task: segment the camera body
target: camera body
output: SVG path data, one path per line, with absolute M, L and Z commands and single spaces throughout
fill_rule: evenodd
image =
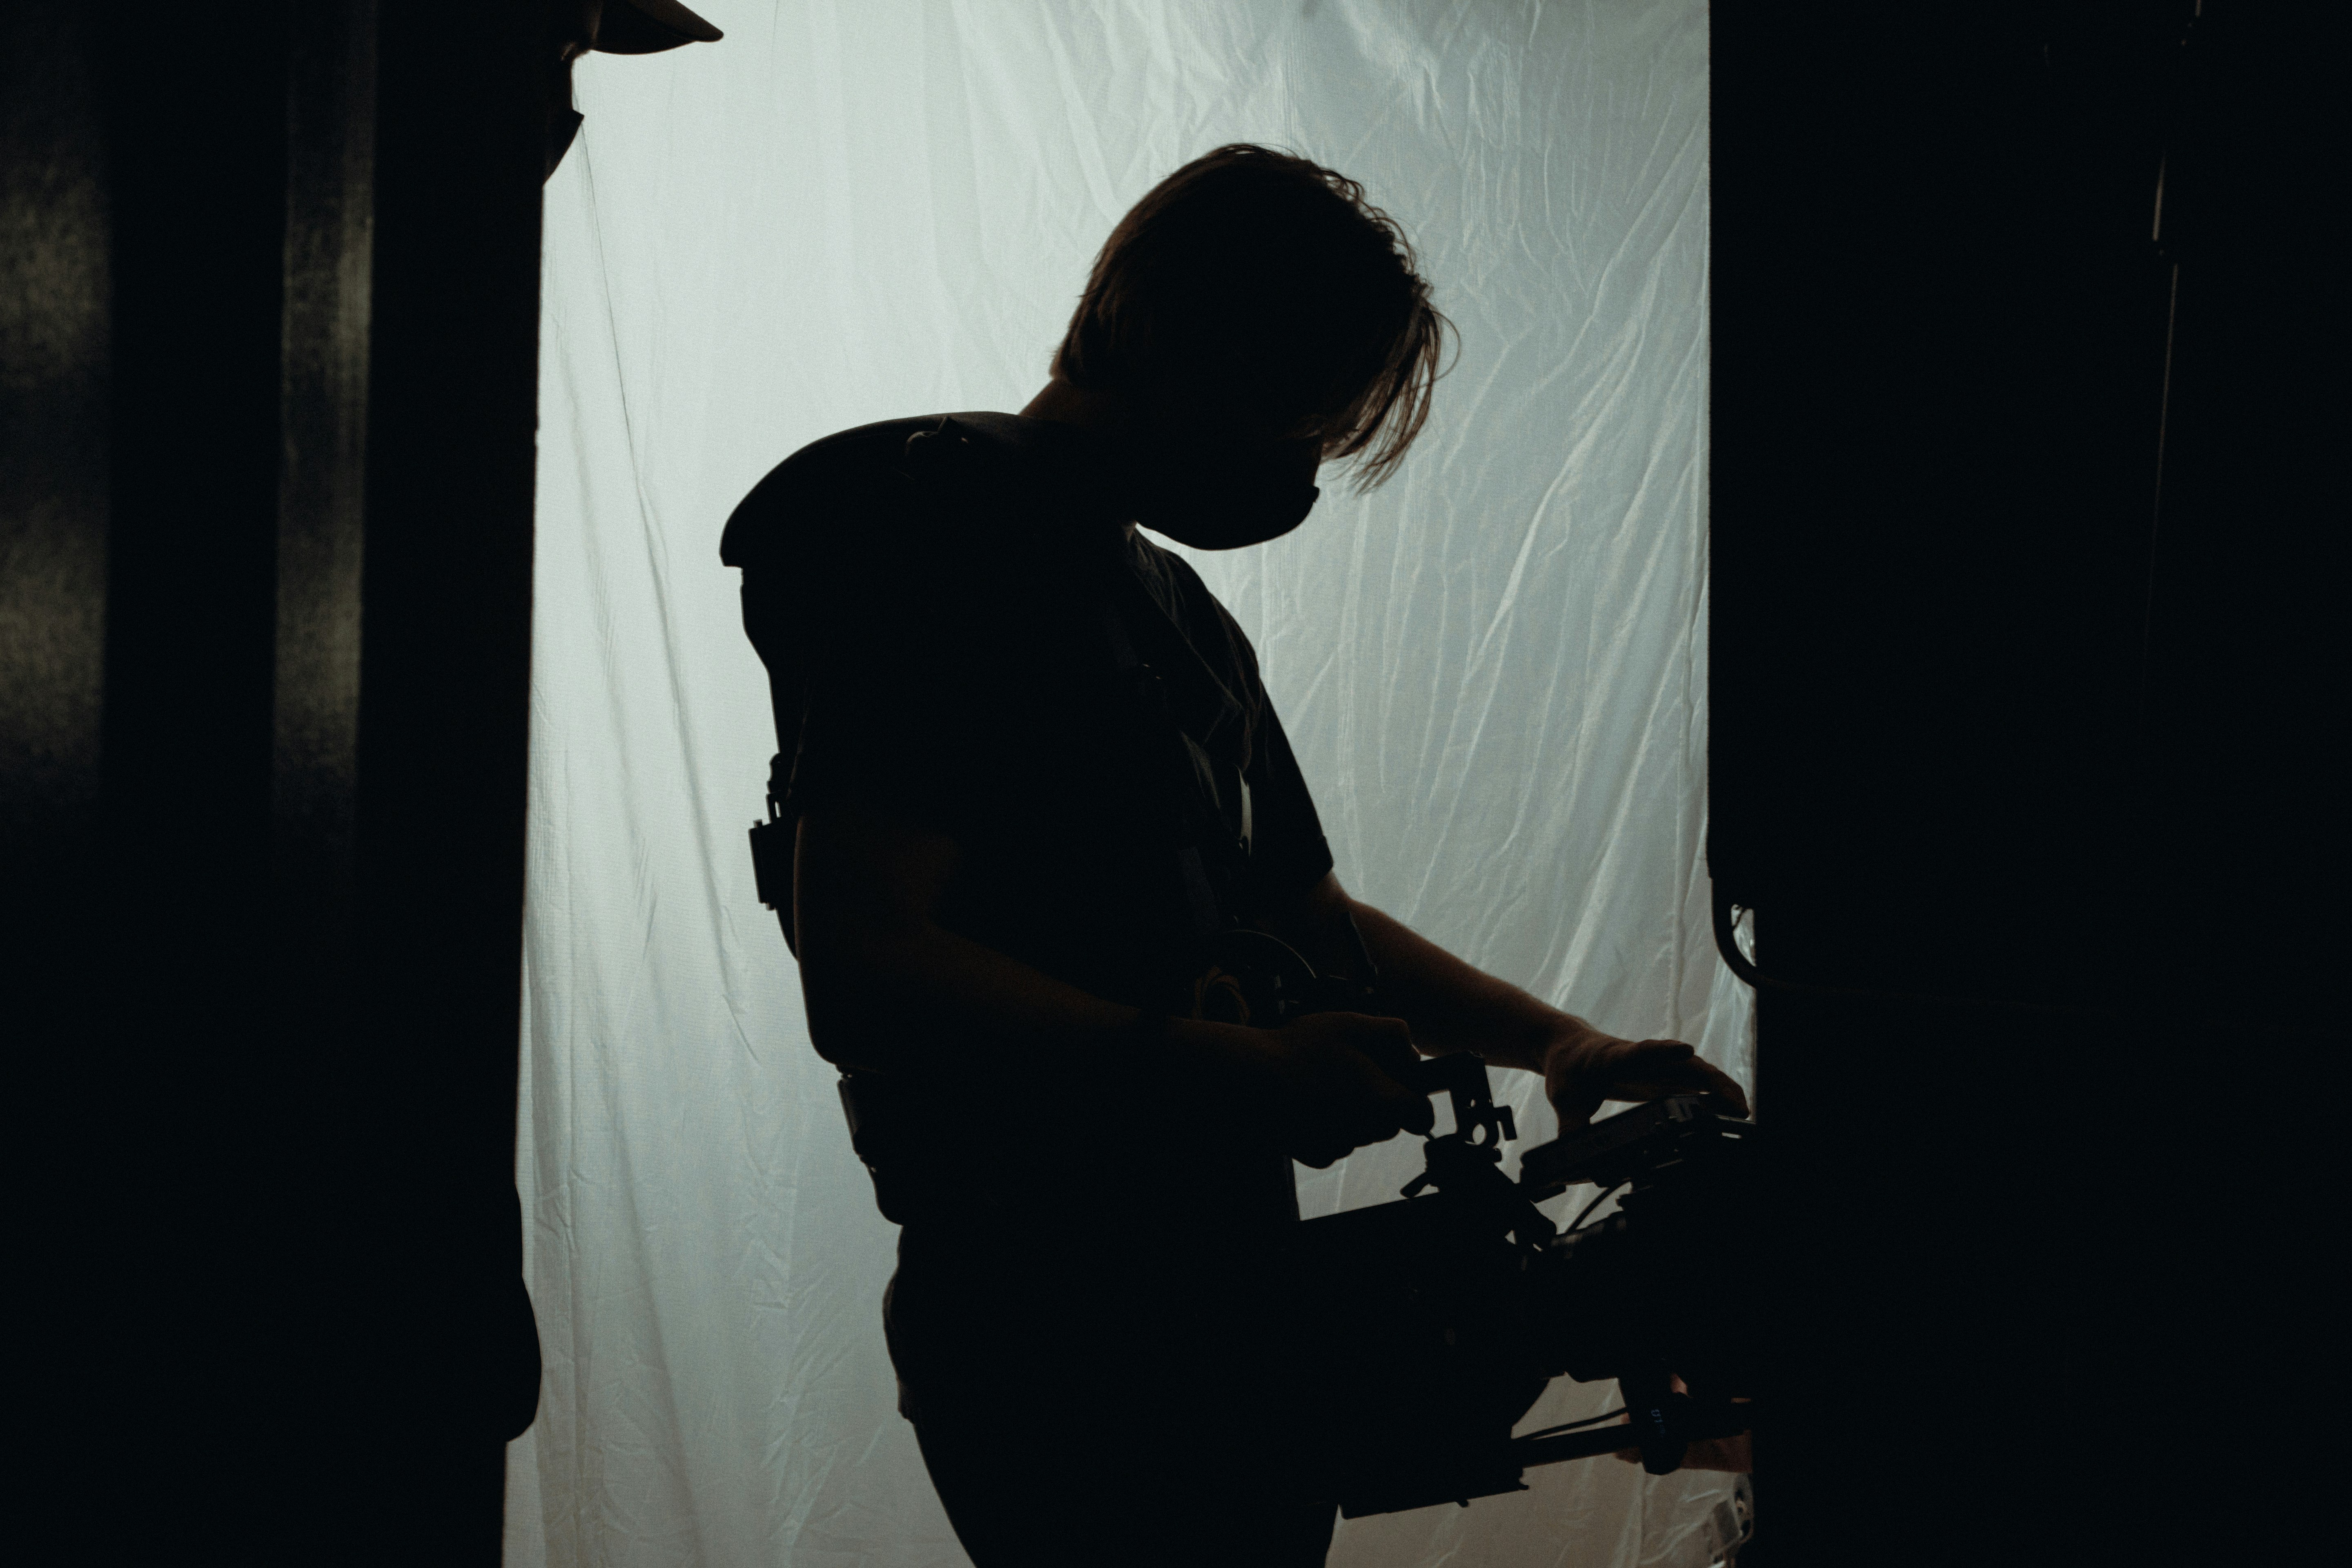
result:
M 1748 1277 L 1756 1176 L 1755 1128 L 1712 1097 L 1693 1094 L 1650 1103 L 1529 1152 L 1516 1183 L 1498 1169 L 1509 1111 L 1491 1105 L 1483 1062 L 1467 1055 L 1437 1059 L 1425 1070 L 1455 1098 L 1456 1131 L 1428 1141 L 1425 1171 L 1398 1201 L 1308 1221 L 1297 1227 L 1296 1296 L 1314 1330 L 1307 1375 L 1317 1393 L 1309 1438 L 1318 1485 L 1351 1518 L 1520 1489 L 1528 1466 L 1636 1447 L 1652 1474 L 1677 1468 L 1689 1441 L 1747 1430 L 1754 1424 L 1752 1331 L 1727 1302 L 1730 1285 Z M 1556 1376 L 1619 1382 L 1631 1424 L 1514 1438 L 1511 1430 Z M 1591 1226 L 1559 1230 L 1535 1205 L 1586 1182 L 1624 1193 L 1616 1211 Z

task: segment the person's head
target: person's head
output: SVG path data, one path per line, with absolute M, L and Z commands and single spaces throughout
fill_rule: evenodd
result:
M 1103 246 L 1052 367 L 1057 381 L 1117 397 L 1144 421 L 1186 437 L 1247 447 L 1310 443 L 1317 459 L 1355 458 L 1360 489 L 1389 479 L 1425 422 L 1449 322 L 1430 304 L 1430 288 L 1402 232 L 1352 180 L 1307 160 L 1256 145 L 1230 144 L 1183 165 L 1154 187 L 1120 221 Z

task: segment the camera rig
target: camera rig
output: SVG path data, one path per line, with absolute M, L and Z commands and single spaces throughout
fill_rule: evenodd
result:
M 1525 1469 L 1634 1447 L 1652 1475 L 1679 1468 L 1689 1443 L 1753 1429 L 1751 1335 L 1726 1292 L 1748 1274 L 1756 1130 L 1713 1096 L 1685 1095 L 1648 1103 L 1526 1152 L 1517 1182 L 1501 1172 L 1502 1143 L 1517 1135 L 1509 1108 L 1494 1103 L 1484 1061 L 1465 1052 L 1423 1064 L 1421 1087 L 1450 1096 L 1454 1129 L 1426 1141 L 1423 1169 L 1396 1201 L 1307 1221 L 1297 1228 L 1298 1288 L 1323 1335 L 1311 1375 L 1326 1397 L 1311 1446 L 1347 1518 L 1524 1489 Z M 1584 1382 L 1615 1378 L 1630 1425 L 1580 1423 L 1516 1437 L 1510 1432 L 1556 1376 Z M 1585 1215 L 1619 1192 L 1618 1209 L 1596 1223 L 1555 1226 L 1537 1205 L 1583 1183 L 1601 1188 Z
M 1754 1315 L 1733 1307 L 1729 1295 L 1755 1279 L 1758 1130 L 1716 1096 L 1691 1093 L 1650 1102 L 1526 1152 L 1516 1181 L 1502 1173 L 1503 1144 L 1517 1137 L 1511 1108 L 1495 1102 L 1484 1059 L 1467 1051 L 1391 1068 L 1412 1087 L 1449 1097 L 1454 1130 L 1426 1138 L 1423 1170 L 1391 1202 L 1303 1222 L 1295 1231 L 1290 1291 L 1314 1330 L 1301 1353 L 1315 1487 L 1352 1518 L 1520 1490 L 1527 1468 L 1636 1447 L 1651 1475 L 1678 1469 L 1690 1442 L 1752 1431 L 1757 1422 Z M 1376 968 L 1350 917 L 1351 973 L 1318 973 L 1292 947 L 1265 932 L 1236 927 L 1212 939 L 1189 996 L 1192 1016 L 1271 1028 L 1321 1010 L 1382 1014 Z M 1511 1430 L 1559 1375 L 1580 1382 L 1616 1380 L 1629 1424 L 1579 1423 L 1514 1437 Z M 1601 1192 L 1566 1228 L 1556 1226 L 1537 1205 L 1586 1183 Z M 1613 1193 L 1619 1206 L 1594 1223 L 1583 1223 Z

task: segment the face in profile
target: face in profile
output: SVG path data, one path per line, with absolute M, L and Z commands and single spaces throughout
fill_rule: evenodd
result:
M 1448 325 L 1434 309 L 1402 231 L 1339 172 L 1269 148 L 1234 143 L 1181 167 L 1137 203 L 1106 240 L 1053 364 L 1056 380 L 1122 404 L 1123 425 L 1168 491 L 1234 490 L 1246 475 L 1259 489 L 1311 501 L 1316 468 L 1326 458 L 1355 459 L 1358 486 L 1370 489 L 1391 473 L 1424 422 Z

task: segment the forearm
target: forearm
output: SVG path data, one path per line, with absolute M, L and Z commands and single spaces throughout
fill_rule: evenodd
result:
M 812 1040 L 825 1058 L 850 1070 L 921 1077 L 971 1088 L 1017 1071 L 1052 1088 L 1083 1083 L 1113 1103 L 1143 1102 L 1185 1118 L 1202 1118 L 1318 1166 L 1406 1129 L 1426 1131 L 1433 1115 L 1427 1100 L 1384 1074 L 1376 1061 L 1403 1053 L 1407 1029 L 1395 1022 L 1338 1014 L 1303 1018 L 1277 1030 L 1168 1018 L 1143 1031 L 1140 1010 L 1090 994 L 944 927 L 934 915 L 961 854 L 951 838 L 871 814 L 845 811 L 803 816 L 796 844 L 793 920 Z
M 1461 960 L 1377 909 L 1352 900 L 1348 903 L 1380 973 L 1381 997 L 1411 1026 L 1417 1048 L 1430 1056 L 1467 1049 L 1495 1064 L 1542 1071 L 1544 1047 L 1565 1037 L 1600 1034 L 1591 1026 Z
M 803 816 L 795 838 L 793 918 L 803 995 L 813 1042 L 825 1058 L 851 1070 L 978 1076 L 995 1070 L 1064 1072 L 1156 1056 L 1208 1071 L 1211 1080 L 1244 1043 L 1215 1026 L 1182 1025 L 1161 1031 L 1160 1044 L 1145 1047 L 1134 1035 L 1139 1010 L 1097 996 L 942 926 L 932 913 L 954 874 L 960 852 L 950 838 L 867 812 L 845 808 Z

